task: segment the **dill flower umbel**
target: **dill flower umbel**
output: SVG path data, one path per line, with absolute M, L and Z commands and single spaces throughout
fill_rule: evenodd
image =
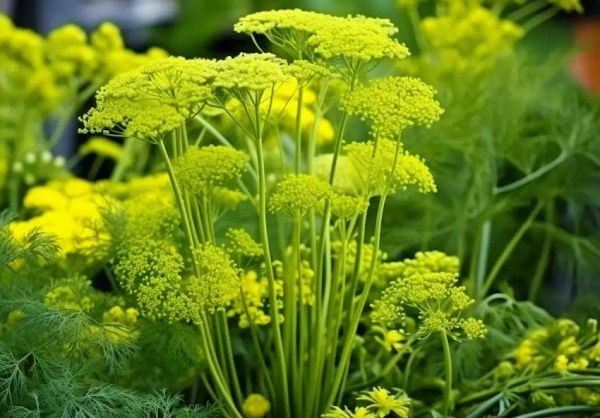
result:
M 236 265 L 223 248 L 210 244 L 204 244 L 194 252 L 193 256 L 195 257 L 197 263 L 200 276 L 191 278 L 184 285 L 184 290 L 193 300 L 197 300 L 205 308 L 212 313 L 218 310 L 223 310 L 227 304 L 228 295 L 239 292 L 239 272 Z
M 247 155 L 240 151 L 229 147 L 209 145 L 201 148 L 192 148 L 177 160 L 175 164 L 175 168 L 178 178 L 182 185 L 192 193 L 198 193 L 207 192 L 215 186 L 222 185 L 242 174 L 245 171 L 248 160 Z
M 230 253 L 243 256 L 254 257 L 259 257 L 263 255 L 263 249 L 261 245 L 255 241 L 247 231 L 241 228 L 230 228 L 226 234 L 229 242 L 227 248 Z
M 394 165 L 395 155 L 397 144 L 387 139 L 379 139 L 375 150 L 375 142 L 371 141 L 350 143 L 344 148 L 349 159 L 353 164 L 360 175 L 366 187 L 367 196 L 376 196 L 403 190 L 410 185 L 417 185 L 421 193 L 436 192 L 436 186 L 432 175 L 425 163 L 419 157 L 404 153 L 399 155 Z
M 483 338 L 486 334 L 486 329 L 482 321 L 472 317 L 464 317 L 463 312 L 473 304 L 474 300 L 467 295 L 465 286 L 456 286 L 457 275 L 450 273 L 421 273 L 398 279 L 390 284 L 384 291 L 381 298 L 372 305 L 373 309 L 371 316 L 374 322 L 385 324 L 393 324 L 403 320 L 404 314 L 404 306 L 418 309 L 420 322 L 417 334 L 426 336 L 436 332 L 443 332 L 458 340 L 463 339 Z
M 415 77 L 404 77 L 390 76 L 383 78 L 377 79 L 358 86 L 344 96 L 341 104 L 343 108 L 351 114 L 359 115 L 363 119 L 369 120 L 371 124 L 371 133 L 374 138 L 395 138 L 408 127 L 415 126 L 429 126 L 438 120 L 443 111 L 438 102 L 434 100 L 435 90 L 430 86 Z
M 362 15 L 341 17 L 297 9 L 291 10 L 275 10 L 259 12 L 245 16 L 234 26 L 234 30 L 241 33 L 265 35 L 271 41 L 282 46 L 291 55 L 295 57 L 303 54 L 314 55 L 326 60 L 341 58 L 349 60 L 367 61 L 376 60 L 387 57 L 400 59 L 409 55 L 408 48 L 392 37 L 398 31 L 390 21 L 386 19 L 369 18 Z
M 291 78 L 286 70 L 287 66 L 286 61 L 269 53 L 243 53 L 234 57 L 227 57 L 225 60 L 217 61 L 215 65 L 216 76 L 213 84 L 215 88 L 223 90 L 232 94 L 237 98 L 243 97 L 244 93 L 250 92 L 259 92 L 271 89 L 274 85 L 285 82 Z
M 439 251 L 416 252 L 414 259 L 409 258 L 399 261 L 386 262 L 382 263 L 378 271 L 379 276 L 386 282 L 398 278 L 405 278 L 417 274 L 442 272 L 456 274 L 459 272 L 459 259 L 455 256 L 451 256 Z
M 314 176 L 303 174 L 292 174 L 286 176 L 281 182 L 277 184 L 276 189 L 269 202 L 269 207 L 272 212 L 283 212 L 294 218 L 299 218 L 303 216 L 312 209 L 316 208 L 321 201 L 330 197 L 332 192 L 328 183 Z
M 428 17 L 422 20 L 421 27 L 424 38 L 434 49 L 425 55 L 425 59 L 429 61 L 428 65 L 438 67 L 437 72 L 477 73 L 489 68 L 496 62 L 498 58 L 512 51 L 514 45 L 524 34 L 523 28 L 511 21 L 499 18 L 493 11 L 469 1 L 461 0 L 454 0 L 449 3 L 445 14 L 435 17 Z

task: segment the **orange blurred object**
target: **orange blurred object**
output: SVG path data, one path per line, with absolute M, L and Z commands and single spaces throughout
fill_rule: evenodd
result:
M 587 89 L 595 93 L 600 94 L 600 19 L 580 20 L 576 25 L 575 36 L 576 44 L 581 51 L 574 57 L 571 68 L 572 72 L 578 81 Z

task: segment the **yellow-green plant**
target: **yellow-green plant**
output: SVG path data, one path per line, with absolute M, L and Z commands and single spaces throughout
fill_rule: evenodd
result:
M 157 145 L 169 175 L 185 243 L 182 248 L 154 237 L 150 244 L 123 253 L 116 270 L 128 291 L 137 297 L 149 317 L 191 321 L 200 329 L 201 344 L 211 378 L 206 388 L 224 403 L 228 416 L 242 417 L 242 411 L 270 409 L 255 396 L 244 401 L 227 316 L 238 314 L 251 337 L 258 362 L 257 390 L 266 396 L 275 417 L 317 417 L 344 394 L 355 336 L 379 269 L 378 257 L 372 257 L 366 266 L 361 265 L 363 249 L 372 245 L 372 254 L 378 254 L 386 199 L 413 184 L 423 193 L 435 192 L 436 184 L 423 159 L 405 152 L 401 136 L 406 129 L 434 124 L 443 112 L 435 97 L 434 89 L 414 77 L 385 77 L 371 80 L 369 71 L 383 59 L 399 60 L 409 55 L 408 49 L 393 37 L 397 30 L 389 21 L 358 16 L 339 17 L 298 10 L 280 10 L 247 15 L 234 26 L 237 31 L 253 35 L 264 35 L 283 57 L 268 53 L 247 53 L 221 60 L 166 58 L 115 78 L 97 92 L 95 106 L 81 118 L 84 132 L 138 139 Z M 259 247 L 245 230 L 231 230 L 225 238 L 216 227 L 221 190 L 247 197 L 256 218 Z M 266 131 L 275 122 L 274 103 L 278 90 L 291 84 L 296 86 L 294 147 L 287 156 L 282 144 L 266 147 Z M 318 138 L 319 115 L 309 132 L 303 128 L 304 99 L 313 88 L 319 98 L 313 113 L 323 116 L 325 99 L 341 109 L 332 150 Z M 370 139 L 364 142 L 348 142 L 346 128 L 352 114 L 370 122 Z M 197 146 L 188 134 L 198 122 L 209 130 L 219 146 Z M 344 166 L 357 172 L 352 194 L 338 189 L 335 178 L 343 174 Z M 224 115 L 237 128 L 229 138 L 217 130 L 214 115 Z M 377 202 L 372 238 L 367 236 L 369 203 Z M 331 153 L 320 178 L 314 170 L 318 155 Z M 355 246 L 355 264 L 346 272 L 346 248 Z M 334 240 L 343 247 L 338 256 L 332 250 Z M 276 229 L 269 220 L 271 211 L 277 216 Z M 280 164 L 272 163 L 279 149 Z M 291 224 L 291 239 L 286 239 Z M 280 237 L 276 246 L 273 235 Z
M 83 29 L 73 24 L 69 24 L 56 28 L 44 37 L 28 29 L 16 27 L 7 16 L 0 14 L 0 158 L 0 189 L 3 193 L 0 198 L 0 204 L 4 205 L 8 202 L 12 210 L 18 210 L 23 189 L 45 181 L 67 176 L 64 156 L 53 157 L 52 153 L 74 116 L 99 87 L 116 75 L 130 70 L 167 55 L 164 51 L 154 47 L 142 55 L 125 48 L 120 31 L 114 24 L 104 23 L 88 36 Z M 45 131 L 47 123 L 53 127 L 49 135 Z

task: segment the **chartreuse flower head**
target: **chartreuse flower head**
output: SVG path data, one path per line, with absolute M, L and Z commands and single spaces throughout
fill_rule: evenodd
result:
M 92 108 L 85 114 L 80 119 L 84 127 L 79 131 L 83 133 L 102 134 L 106 136 L 127 137 L 138 138 L 153 143 L 163 139 L 184 121 L 185 117 L 174 108 L 155 100 L 136 100 L 135 88 L 142 84 L 140 74 L 133 72 L 121 75 L 114 79 L 98 91 L 96 95 L 96 107 Z
M 260 92 L 271 89 L 277 84 L 289 80 L 290 76 L 287 70 L 287 65 L 286 61 L 269 53 L 243 53 L 234 57 L 228 57 L 215 63 L 216 76 L 214 82 L 215 88 L 224 90 L 232 94 L 236 97 L 247 92 Z
M 221 186 L 241 175 L 245 170 L 247 165 L 248 159 L 247 155 L 242 152 L 230 147 L 209 145 L 205 147 L 191 149 L 178 159 L 175 164 L 175 168 L 178 178 L 182 185 L 192 193 L 201 193 L 206 192 L 212 189 L 216 186 Z
M 441 332 L 445 333 L 457 340 L 465 339 L 481 338 L 486 335 L 486 329 L 482 321 L 473 317 L 464 317 L 463 312 L 473 304 L 474 300 L 467 295 L 465 286 L 457 286 L 457 274 L 441 272 L 435 273 L 419 273 L 399 278 L 387 287 L 380 298 L 372 305 L 373 309 L 371 316 L 374 322 L 384 324 L 396 324 L 401 323 L 405 315 L 404 308 L 409 307 L 418 310 L 420 323 L 417 333 L 422 336 L 427 336 L 432 333 Z
M 269 295 L 269 286 L 268 279 L 255 271 L 251 270 L 241 274 L 240 285 L 240 291 L 231 294 L 228 304 L 227 315 L 230 317 L 238 316 L 238 324 L 240 328 L 247 328 L 252 325 L 257 326 L 266 325 L 271 322 L 271 316 L 269 315 L 266 301 Z M 283 294 L 283 285 L 281 280 L 277 279 L 275 282 L 275 289 L 278 299 L 276 304 L 279 311 L 282 307 L 284 303 L 280 300 Z M 283 316 L 278 313 L 278 322 L 283 322 Z
M 227 231 L 226 235 L 229 241 L 227 248 L 230 253 L 233 254 L 251 257 L 259 257 L 263 255 L 263 249 L 261 245 L 257 243 L 245 229 L 239 228 L 231 228 Z
M 425 252 L 416 252 L 414 259 L 406 259 L 402 261 L 390 262 L 382 263 L 378 271 L 381 280 L 387 283 L 391 280 L 398 278 L 405 278 L 417 274 L 443 272 L 455 274 L 459 273 L 459 259 L 455 256 L 451 256 L 439 251 L 427 251 Z
M 398 144 L 386 139 L 378 139 L 376 149 L 373 141 L 351 143 L 345 146 L 346 154 L 362 178 L 362 182 L 366 185 L 364 192 L 369 196 L 375 196 L 406 189 L 410 185 L 416 185 L 422 193 L 436 192 L 436 186 L 432 175 L 425 163 L 419 157 L 404 153 L 400 154 L 394 163 L 396 148 Z
M 371 133 L 374 138 L 396 138 L 407 128 L 413 126 L 429 126 L 438 120 L 443 111 L 438 102 L 434 99 L 435 89 L 415 77 L 404 77 L 390 76 L 371 81 L 366 84 L 360 85 L 345 95 L 342 101 L 342 107 L 351 114 L 359 115 L 363 119 L 369 120 L 371 124 Z
M 245 399 L 242 406 L 242 410 L 246 418 L 262 418 L 268 414 L 270 410 L 270 402 L 263 395 L 256 393 L 252 393 Z
M 357 403 L 362 406 L 357 406 L 352 412 L 349 408 L 342 409 L 338 407 L 334 407 L 329 411 L 323 415 L 323 418 L 381 418 L 393 415 L 399 418 L 408 418 L 410 415 L 411 399 L 403 391 L 397 390 L 393 393 L 384 388 L 378 387 L 374 387 L 372 390 L 364 391 L 356 398 Z
M 539 371 L 546 370 L 562 371 L 585 369 L 592 363 L 598 362 L 597 347 L 600 347 L 600 343 L 596 342 L 596 346 L 592 346 L 590 350 L 584 350 L 583 345 L 590 345 L 589 340 L 584 339 L 577 324 L 569 319 L 558 319 L 547 326 L 530 331 L 515 349 L 512 355 L 515 367 L 519 370 Z
M 285 177 L 276 187 L 274 194 L 270 197 L 269 207 L 272 212 L 283 212 L 294 218 L 299 218 L 303 216 L 318 205 L 322 200 L 330 197 L 332 193 L 330 185 L 326 182 L 314 176 L 303 174 L 290 174 Z
M 205 309 L 212 313 L 218 310 L 222 310 L 227 306 L 232 294 L 238 294 L 240 290 L 239 272 L 236 265 L 223 248 L 210 244 L 205 244 L 196 250 L 194 254 L 199 270 L 200 277 L 193 277 L 184 282 L 184 292 L 193 300 L 199 301 Z
M 477 73 L 487 69 L 495 63 L 499 57 L 512 51 L 514 45 L 524 34 L 523 28 L 517 24 L 509 20 L 502 19 L 493 11 L 474 2 L 462 0 L 454 0 L 449 2 L 445 13 L 439 16 L 424 18 L 421 23 L 421 30 L 426 42 L 433 47 L 420 58 L 428 67 L 432 67 L 434 73 Z
M 186 60 L 182 58 L 171 57 L 147 64 L 138 70 L 119 75 L 99 90 L 96 96 L 96 107 L 89 110 L 81 119 L 84 126 L 82 133 L 101 133 L 107 135 L 127 137 L 135 137 L 152 142 L 159 140 L 179 126 L 187 119 L 199 111 L 211 95 L 212 91 L 208 84 L 214 74 L 214 62 L 209 60 Z
M 87 44 L 87 35 L 80 27 L 73 24 L 67 24 L 56 29 L 50 32 L 47 39 L 47 53 L 51 68 L 56 76 L 60 78 L 67 78 L 76 75 L 91 76 L 91 72 L 95 69 L 97 62 L 96 54 L 93 48 Z
M 250 34 L 259 34 L 264 35 L 274 44 L 282 48 L 293 57 L 303 56 L 316 57 L 326 60 L 340 59 L 347 62 L 379 60 L 386 57 L 400 59 L 409 55 L 408 48 L 392 37 L 399 31 L 389 20 L 370 18 L 361 15 L 342 17 L 295 9 L 264 11 L 248 15 L 240 19 L 234 27 L 235 31 Z

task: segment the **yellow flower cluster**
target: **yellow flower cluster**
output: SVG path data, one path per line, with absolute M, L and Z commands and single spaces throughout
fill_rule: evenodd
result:
M 396 138 L 407 128 L 413 126 L 429 126 L 438 120 L 443 111 L 438 102 L 434 99 L 435 89 L 415 77 L 408 77 L 388 76 L 358 86 L 344 96 L 341 104 L 343 109 L 352 114 L 360 115 L 363 119 L 369 120 L 371 124 L 371 133 L 373 138 Z
M 61 253 L 64 257 L 75 254 L 83 254 L 92 255 L 107 244 L 109 237 L 103 226 L 102 212 L 108 205 L 111 199 L 98 193 L 94 189 L 93 184 L 83 180 L 74 178 L 61 182 L 52 182 L 44 186 L 39 186 L 31 188 L 26 195 L 22 206 L 37 214 L 26 221 L 19 221 L 11 223 L 10 228 L 15 239 L 21 240 L 32 231 L 38 229 L 45 233 L 54 237 L 61 249 Z
M 402 261 L 390 262 L 382 263 L 378 270 L 378 274 L 385 283 L 396 278 L 405 278 L 417 274 L 444 272 L 446 273 L 457 274 L 459 271 L 459 259 L 455 256 L 451 256 L 439 251 L 427 251 L 425 252 L 417 252 L 412 260 L 408 258 Z
M 331 198 L 331 214 L 343 220 L 348 220 L 354 218 L 365 211 L 367 207 L 367 203 L 364 198 L 341 194 L 334 193 Z
M 227 249 L 232 254 L 250 257 L 261 257 L 263 254 L 263 249 L 261 245 L 257 243 L 247 231 L 241 228 L 231 228 L 227 231 L 226 235 L 228 239 L 228 244 Z
M 433 48 L 432 56 L 425 55 L 425 59 L 430 61 L 430 65 L 437 66 L 439 72 L 464 72 L 477 73 L 490 67 L 501 56 L 511 51 L 515 42 L 523 36 L 524 32 L 521 27 L 509 20 L 504 20 L 500 18 L 490 10 L 466 0 L 450 0 L 448 5 L 446 13 L 438 17 L 429 17 L 422 20 L 421 27 L 422 33 L 426 40 Z
M 514 350 L 510 359 L 503 362 L 496 368 L 496 375 L 500 366 L 507 371 L 502 374 L 504 378 L 512 377 L 516 372 L 526 373 L 530 372 L 541 373 L 551 371 L 564 372 L 581 370 L 600 366 L 600 336 L 595 326 L 583 332 L 573 320 L 562 318 L 555 321 L 543 327 L 530 331 Z M 549 390 L 538 394 L 543 396 L 550 406 L 580 404 L 596 406 L 600 405 L 600 391 L 596 388 L 583 388 L 565 389 L 558 391 Z
M 362 392 L 355 400 L 365 406 L 357 406 L 352 412 L 349 408 L 342 409 L 338 407 L 334 407 L 329 411 L 321 416 L 324 418 L 381 418 L 389 416 L 393 413 L 395 417 L 402 418 L 407 418 L 410 416 L 411 400 L 405 392 L 401 391 L 397 391 L 393 393 L 386 389 L 381 387 L 375 387 L 370 390 Z
M 184 260 L 171 243 L 149 239 L 144 242 L 134 241 L 127 245 L 122 245 L 113 269 L 116 277 L 127 292 L 135 296 L 141 314 L 153 320 L 165 319 L 171 322 L 183 320 L 201 323 L 201 301 L 192 300 L 182 291 L 185 285 L 182 277 L 184 269 Z
M 403 343 L 406 338 L 403 332 L 393 329 L 389 330 L 383 327 L 379 326 L 373 326 L 372 329 L 380 335 L 375 336 L 375 341 L 379 343 L 383 347 L 385 351 L 389 352 L 393 351 L 400 352 L 404 347 L 404 343 Z
M 198 302 L 206 309 L 212 313 L 218 310 L 224 310 L 228 303 L 227 302 L 230 295 L 240 293 L 240 289 L 239 272 L 236 265 L 223 248 L 210 244 L 204 244 L 193 253 L 199 270 L 199 277 L 192 277 L 184 283 L 184 291 L 194 302 Z
M 289 174 L 282 181 L 278 183 L 275 191 L 271 197 L 269 203 L 270 210 L 273 212 L 282 212 L 294 218 L 301 218 L 312 209 L 316 208 L 321 201 L 330 197 L 332 193 L 330 185 L 326 182 L 314 176 L 303 174 Z
M 393 141 L 385 139 L 380 139 L 376 142 L 371 141 L 363 142 L 355 142 L 348 144 L 344 147 L 345 151 L 356 170 L 360 175 L 363 185 L 362 189 L 369 197 L 392 193 L 405 189 L 410 185 L 417 185 L 421 193 L 436 192 L 436 186 L 432 175 L 422 159 L 416 156 L 400 151 L 398 157 L 394 162 L 397 144 Z
M 15 27 L 7 16 L 0 14 L 0 71 L 8 82 L 3 84 L 12 100 L 18 97 L 24 98 L 32 106 L 43 111 L 50 111 L 64 98 L 70 95 L 85 83 L 100 83 L 119 73 L 130 70 L 144 63 L 166 55 L 163 51 L 155 49 L 147 54 L 137 54 L 124 48 L 121 36 L 117 27 L 109 23 L 102 24 L 91 36 L 89 40 L 85 32 L 78 26 L 70 24 L 55 29 L 45 38 L 29 30 Z
M 570 319 L 559 319 L 547 327 L 537 329 L 530 332 L 515 349 L 513 355 L 517 369 L 525 369 L 533 371 L 537 371 L 548 368 L 560 371 L 575 369 L 586 369 L 591 361 L 598 361 L 598 357 L 593 348 L 586 353 L 577 340 L 580 330 L 579 326 Z
M 371 319 L 376 323 L 387 324 L 396 324 L 402 321 L 404 317 L 404 307 L 415 308 L 419 313 L 420 324 L 417 333 L 425 336 L 437 332 L 445 332 L 456 340 L 478 338 L 486 336 L 486 329 L 482 321 L 473 317 L 464 317 L 463 312 L 473 304 L 474 300 L 467 295 L 465 287 L 456 285 L 458 275 L 454 273 L 439 272 L 427 273 L 418 273 L 399 278 L 390 284 L 384 291 L 380 299 L 376 300 L 372 307 Z
M 294 57 L 305 55 L 315 55 L 325 60 L 340 59 L 362 61 L 378 60 L 385 57 L 401 59 L 409 55 L 409 51 L 404 44 L 399 43 L 393 36 L 398 31 L 389 20 L 370 18 L 361 15 L 341 17 L 297 9 L 291 10 L 275 10 L 259 12 L 245 16 L 237 22 L 233 29 L 241 33 L 266 35 L 270 41 L 284 48 Z
M 177 160 L 175 164 L 175 169 L 178 179 L 185 188 L 192 193 L 204 193 L 208 192 L 215 186 L 221 186 L 239 176 L 245 171 L 248 160 L 248 156 L 242 152 L 230 147 L 209 145 L 201 148 L 192 148 Z
M 270 403 L 267 398 L 260 394 L 256 393 L 252 393 L 246 397 L 242 405 L 242 410 L 246 418 L 262 418 L 268 414 L 270 410 Z
M 254 271 L 248 271 L 242 274 L 240 282 L 240 288 L 229 296 L 227 315 L 230 317 L 238 316 L 238 324 L 240 328 L 246 328 L 252 325 L 256 326 L 269 324 L 271 321 L 271 316 L 267 313 L 265 304 L 268 297 L 269 288 L 267 277 L 260 276 Z M 280 279 L 275 281 L 275 290 L 279 300 L 283 295 L 283 285 Z M 284 318 L 280 315 L 277 321 L 281 322 Z M 278 307 L 278 310 L 282 307 L 281 303 Z
M 243 53 L 235 57 L 229 57 L 216 63 L 216 76 L 213 84 L 216 89 L 223 89 L 238 98 L 248 92 L 260 92 L 271 89 L 275 85 L 288 81 L 291 76 L 287 70 L 287 62 L 270 53 Z

